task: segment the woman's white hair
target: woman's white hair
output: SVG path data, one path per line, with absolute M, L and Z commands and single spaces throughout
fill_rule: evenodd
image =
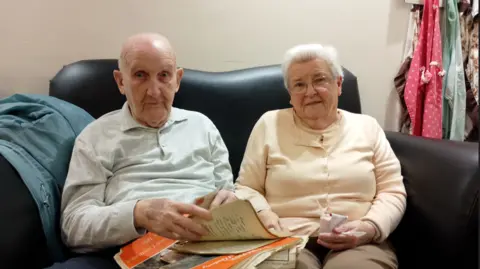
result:
M 325 61 L 328 65 L 335 79 L 344 76 L 342 67 L 339 62 L 337 51 L 334 47 L 330 46 L 324 46 L 320 44 L 302 44 L 291 48 L 285 53 L 284 58 L 282 65 L 282 70 L 284 81 L 285 86 L 288 90 L 288 69 L 293 63 L 306 62 L 317 59 L 321 59 Z

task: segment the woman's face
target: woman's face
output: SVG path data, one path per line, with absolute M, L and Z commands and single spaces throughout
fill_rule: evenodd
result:
M 288 90 L 290 94 L 291 101 L 290 102 L 298 116 L 303 119 L 312 120 L 323 118 L 336 112 L 338 104 L 338 98 L 341 94 L 342 76 L 335 79 L 326 61 L 319 59 L 316 59 L 305 62 L 300 62 L 291 64 L 288 70 Z

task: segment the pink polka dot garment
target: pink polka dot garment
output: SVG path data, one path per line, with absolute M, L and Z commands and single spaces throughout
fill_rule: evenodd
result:
M 442 49 L 439 16 L 439 0 L 424 0 L 424 9 L 419 38 L 412 60 L 404 92 L 404 97 L 406 106 L 411 119 L 411 132 L 413 135 L 442 139 L 442 78 L 445 73 L 442 67 Z

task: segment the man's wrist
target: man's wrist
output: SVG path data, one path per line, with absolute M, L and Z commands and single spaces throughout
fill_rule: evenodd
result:
M 136 229 L 145 229 L 145 224 L 144 226 L 145 220 L 144 222 L 145 216 L 145 200 L 138 200 L 134 208 L 134 225 Z

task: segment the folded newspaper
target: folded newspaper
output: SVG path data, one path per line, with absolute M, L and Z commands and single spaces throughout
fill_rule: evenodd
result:
M 165 238 L 149 232 L 121 249 L 114 257 L 116 261 L 122 269 L 175 268 L 258 268 L 264 269 L 269 268 L 287 269 L 295 268 L 297 252 L 304 247 L 308 239 L 307 237 L 298 237 L 285 233 L 279 233 L 268 229 L 262 224 L 250 202 L 243 200 L 237 200 L 220 206 L 211 211 L 213 219 L 209 221 L 194 219 L 202 224 L 208 230 L 209 234 L 194 242 L 177 241 Z M 205 196 L 201 206 L 207 208 L 215 194 Z

